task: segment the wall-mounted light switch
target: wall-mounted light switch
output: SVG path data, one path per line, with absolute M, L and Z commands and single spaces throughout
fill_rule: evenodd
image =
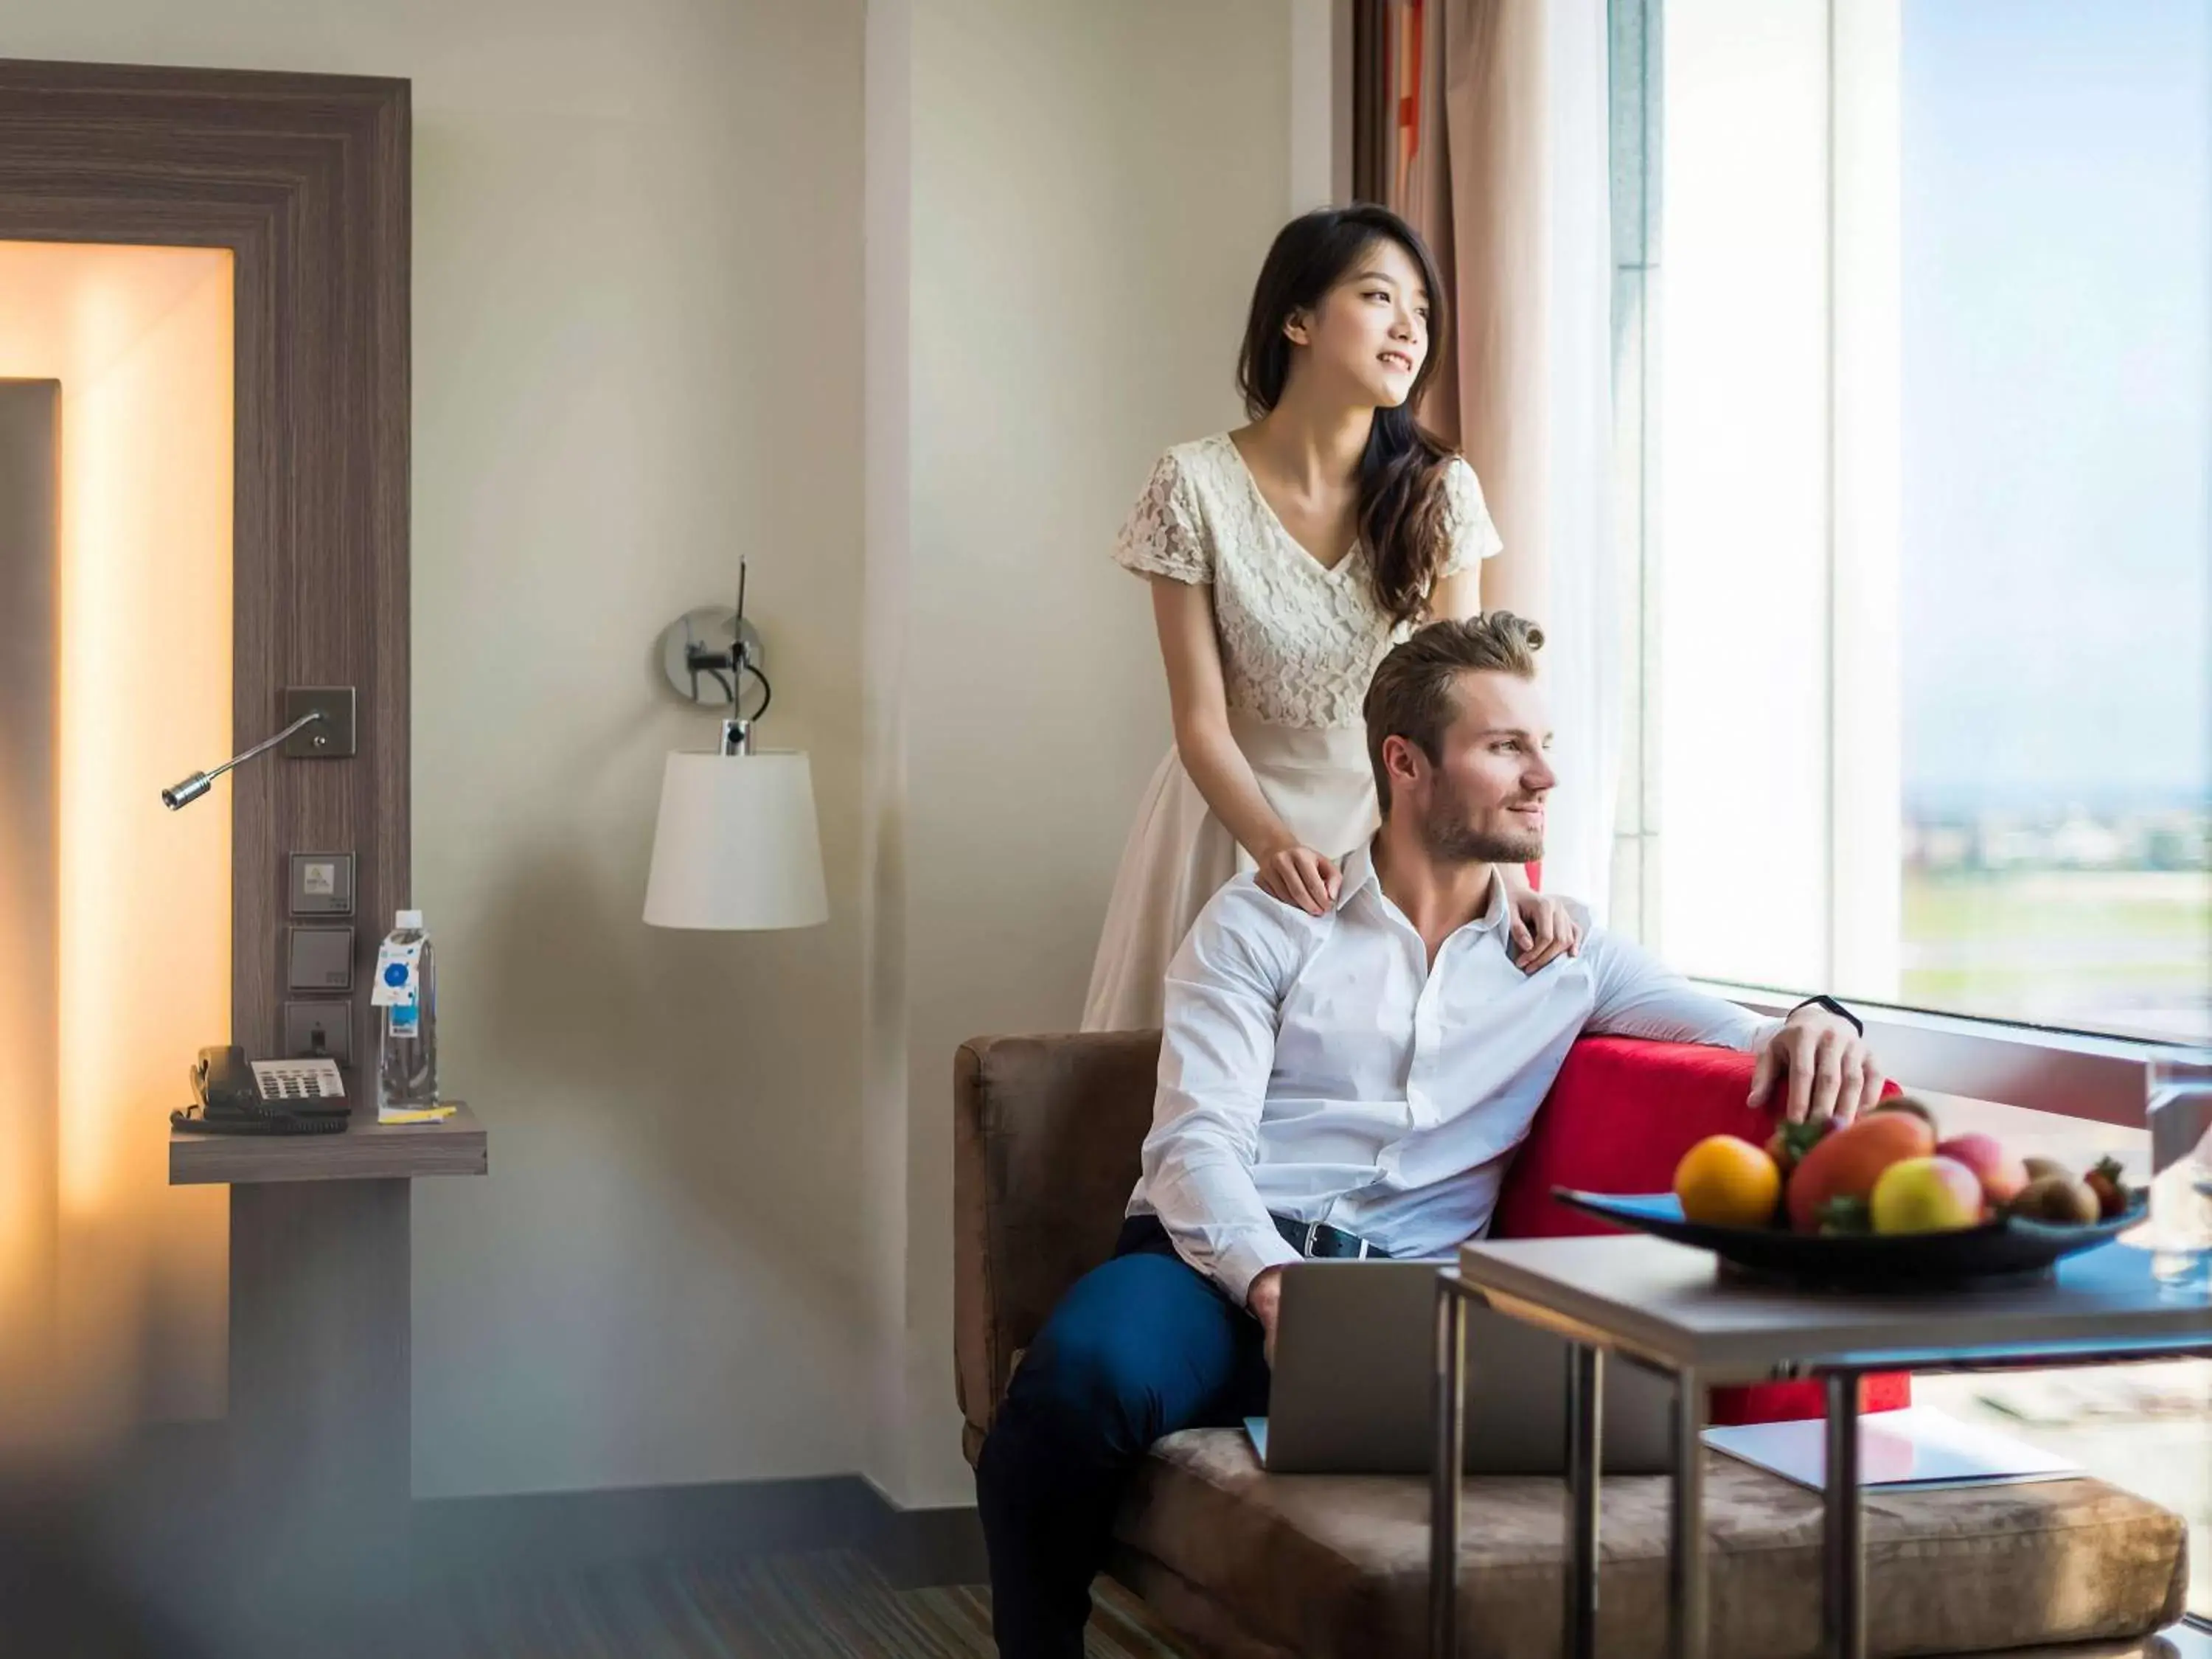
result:
M 351 989 L 354 931 L 350 927 L 295 926 L 290 929 L 286 988 L 294 992 L 345 991 Z
M 289 910 L 294 915 L 353 915 L 355 909 L 355 857 L 351 852 L 291 853 L 289 859 Z
M 351 1065 L 351 1004 L 343 1000 L 287 1001 L 283 1005 L 283 1057 L 289 1059 L 329 1058 L 343 1066 Z

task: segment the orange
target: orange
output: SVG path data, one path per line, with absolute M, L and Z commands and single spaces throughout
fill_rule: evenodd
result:
M 1736 1136 L 1723 1134 L 1705 1138 L 1687 1151 L 1676 1167 L 1673 1186 L 1686 1219 L 1700 1224 L 1745 1227 L 1765 1227 L 1772 1224 L 1782 1189 L 1782 1175 L 1776 1163 L 1764 1150 Z

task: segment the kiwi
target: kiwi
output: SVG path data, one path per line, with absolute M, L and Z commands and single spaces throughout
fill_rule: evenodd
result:
M 2054 1159 L 2039 1157 L 2027 1157 L 2023 1161 L 2023 1166 L 2030 1182 L 2052 1176 L 2071 1177 L 2073 1173 L 2064 1164 Z
M 2015 1216 L 2055 1224 L 2088 1224 L 2100 1219 L 2100 1208 L 2097 1196 L 2085 1182 L 2063 1172 L 2039 1176 L 2021 1190 L 2008 1207 Z

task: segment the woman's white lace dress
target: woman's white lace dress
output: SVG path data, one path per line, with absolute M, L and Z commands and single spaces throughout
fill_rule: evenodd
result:
M 1231 726 L 1268 802 L 1302 842 L 1334 858 L 1361 844 L 1378 822 L 1365 741 L 1361 703 L 1375 666 L 1410 628 L 1392 623 L 1376 599 L 1364 548 L 1358 545 L 1333 568 L 1324 567 L 1289 534 L 1264 499 L 1234 442 L 1224 433 L 1170 449 L 1159 461 L 1119 537 L 1113 556 L 1131 572 L 1210 585 Z M 1145 793 L 1123 853 L 1092 971 L 1082 1024 L 1083 1030 L 1143 1030 L 1160 1024 L 1165 968 L 1200 909 L 1223 884 L 1254 862 L 1211 811 L 1171 748 Z M 1450 551 L 1443 574 L 1456 574 L 1501 549 L 1473 468 L 1455 459 L 1446 475 Z

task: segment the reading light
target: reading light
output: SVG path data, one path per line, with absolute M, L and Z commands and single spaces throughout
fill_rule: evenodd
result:
M 173 811 L 205 795 L 216 777 L 283 743 L 286 755 L 298 758 L 345 758 L 356 753 L 354 687 L 286 687 L 283 693 L 284 712 L 290 722 L 279 732 L 206 772 L 196 772 L 161 792 L 163 804 Z M 311 726 L 319 728 L 310 735 L 301 736 Z

